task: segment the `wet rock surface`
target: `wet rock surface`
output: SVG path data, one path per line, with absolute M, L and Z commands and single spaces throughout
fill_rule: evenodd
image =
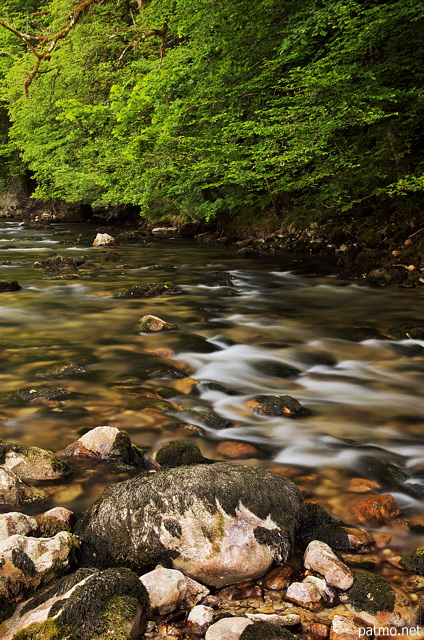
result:
M 177 295 L 182 293 L 181 289 L 172 282 L 166 282 L 164 283 L 150 283 L 146 285 L 136 285 L 119 293 L 117 297 L 120 298 L 149 298 L 163 295 L 167 296 L 172 295 Z
M 129 640 L 142 636 L 148 612 L 148 594 L 137 576 L 127 569 L 109 569 L 102 572 L 92 569 L 80 569 L 76 573 L 64 578 L 53 586 L 17 607 L 13 616 L 0 626 L 1 640 L 14 640 L 17 636 L 22 640 L 57 638 L 69 640 L 92 640 L 96 638 L 115 638 L 121 640 Z
M 9 601 L 19 600 L 27 592 L 58 577 L 69 569 L 72 551 L 77 547 L 77 540 L 70 534 L 66 532 L 60 532 L 51 538 L 34 538 L 17 534 L 9 537 L 0 543 L 0 598 Z
M 191 577 L 208 585 L 220 586 L 239 581 L 247 577 L 259 577 L 269 569 L 274 559 L 286 559 L 292 548 L 295 533 L 301 523 L 304 513 L 304 505 L 297 488 L 289 482 L 259 469 L 241 467 L 226 463 L 173 468 L 150 476 L 140 476 L 109 489 L 84 516 L 75 530 L 82 538 L 85 557 L 99 564 L 126 564 L 133 568 L 141 569 L 151 563 L 165 560 Z

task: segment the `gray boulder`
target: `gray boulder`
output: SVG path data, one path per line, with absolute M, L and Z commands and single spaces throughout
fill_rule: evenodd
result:
M 80 569 L 75 573 L 62 579 L 51 587 L 25 602 L 18 605 L 12 617 L 0 625 L 0 637 L 4 640 L 13 640 L 18 635 L 20 640 L 59 638 L 63 640 L 103 640 L 107 638 L 119 640 L 132 640 L 143 637 L 148 608 L 148 596 L 144 587 L 136 575 L 128 569 L 109 569 L 102 572 L 94 569 Z
M 88 510 L 77 525 L 76 532 L 82 539 L 82 561 L 100 566 L 127 566 L 140 573 L 158 564 L 166 564 L 205 584 L 218 587 L 248 579 L 258 578 L 266 572 L 274 561 L 285 561 L 293 548 L 295 535 L 304 518 L 305 508 L 300 492 L 290 481 L 260 469 L 220 462 L 213 464 L 206 464 L 168 469 L 153 474 L 143 473 L 131 479 L 108 488 L 104 493 Z

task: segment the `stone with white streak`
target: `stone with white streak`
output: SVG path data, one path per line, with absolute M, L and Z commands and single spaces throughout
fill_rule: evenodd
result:
M 159 565 L 152 571 L 140 577 L 141 581 L 147 590 L 149 596 L 151 609 L 157 614 L 162 615 L 168 614 L 176 610 L 180 603 L 186 602 L 193 606 L 209 594 L 209 590 L 204 586 L 186 576 L 178 570 L 168 569 Z
M 98 233 L 95 238 L 93 242 L 93 246 L 111 246 L 116 245 L 118 244 L 117 240 L 113 237 L 106 233 Z
M 19 512 L 9 512 L 4 514 L 0 514 L 0 542 L 5 540 L 12 535 L 20 535 L 27 536 L 37 532 L 38 528 L 38 524 L 35 518 L 29 516 Z
M 102 566 L 109 564 L 127 564 L 141 573 L 153 561 L 171 561 L 173 567 L 204 584 L 219 587 L 249 579 L 259 578 L 267 572 L 274 561 L 285 561 L 292 550 L 292 544 L 305 516 L 305 507 L 300 492 L 292 482 L 261 469 L 222 462 L 211 464 L 201 464 L 161 470 L 154 474 L 138 476 L 110 487 L 103 495 L 83 516 L 77 525 L 76 532 L 83 540 L 83 557 Z
M 69 568 L 71 551 L 78 545 L 76 540 L 69 532 L 60 532 L 50 538 L 36 538 L 15 534 L 0 543 L 0 598 L 7 600 L 12 600 L 26 591 L 37 587 L 48 582 L 52 579 L 59 576 Z
M 229 618 L 222 618 L 208 628 L 205 636 L 205 640 L 238 640 L 245 629 L 245 628 L 254 623 L 246 617 L 233 617 Z
M 11 618 L 0 624 L 0 640 L 14 640 L 17 636 L 34 639 L 60 638 L 64 640 L 71 640 L 75 638 L 74 630 L 78 630 L 78 640 L 137 638 L 143 638 L 148 609 L 148 596 L 137 575 L 128 569 L 114 568 L 101 572 L 95 569 L 83 568 L 63 578 L 29 600 L 18 605 Z
M 318 540 L 315 540 L 309 543 L 304 555 L 304 566 L 309 569 L 323 575 L 328 584 L 342 590 L 347 590 L 353 585 L 354 577 L 350 569 L 339 559 L 328 545 Z

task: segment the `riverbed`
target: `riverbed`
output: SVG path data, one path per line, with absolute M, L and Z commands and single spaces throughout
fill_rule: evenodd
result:
M 150 242 L 145 245 L 125 244 L 106 248 L 91 246 L 97 231 L 94 226 L 54 224 L 44 229 L 28 229 L 19 221 L 0 222 L 0 280 L 18 280 L 22 290 L 0 294 L 0 318 L 2 355 L 1 372 L 0 439 L 60 451 L 92 427 L 109 424 L 129 431 L 132 441 L 152 455 L 164 442 L 185 437 L 197 443 L 206 457 L 223 458 L 217 449 L 222 440 L 253 444 L 255 454 L 234 462 L 283 470 L 301 487 L 307 499 L 317 500 L 340 517 L 354 477 L 376 483 L 377 493 L 392 493 L 402 512 L 396 527 L 387 526 L 400 553 L 423 543 L 424 505 L 423 389 L 424 371 L 424 340 L 409 330 L 423 325 L 423 289 L 373 288 L 360 281 L 339 280 L 334 264 L 323 258 L 292 254 L 248 260 L 234 257 L 234 247 L 213 247 L 178 238 Z M 65 485 L 49 487 L 51 505 L 65 506 L 80 514 L 107 485 L 127 476 L 80 462 L 76 476 Z M 291 395 L 308 411 L 298 417 L 257 415 L 247 408 L 246 402 L 259 394 Z M 117 298 L 119 293 L 133 286 L 152 282 L 172 282 L 182 290 L 178 295 L 139 299 Z M 68 399 L 48 402 L 10 402 L 11 395 L 19 389 L 53 386 L 72 392 Z M 67 257 L 84 257 L 89 265 L 69 275 L 51 275 L 34 264 L 56 254 Z M 178 326 L 175 330 L 155 335 L 139 332 L 138 321 L 144 314 L 154 314 Z M 187 410 L 212 410 L 230 423 L 228 427 L 219 430 L 187 415 Z M 42 377 L 46 369 L 72 363 L 86 369 L 85 375 L 55 379 Z

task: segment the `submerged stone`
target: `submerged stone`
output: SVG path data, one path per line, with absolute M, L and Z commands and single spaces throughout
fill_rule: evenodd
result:
M 71 364 L 64 365 L 59 365 L 38 373 L 36 375 L 37 377 L 47 379 L 69 377 L 74 377 L 87 374 L 90 372 L 79 365 Z
M 400 561 L 400 564 L 408 571 L 422 575 L 424 575 L 424 547 L 419 547 L 413 551 L 408 553 L 404 555 Z
M 298 414 L 305 413 L 306 409 L 295 399 L 287 395 L 280 396 L 264 395 L 259 395 L 245 403 L 246 407 L 256 413 L 262 415 L 266 415 L 277 416 L 281 415 L 288 416 Z
M 138 571 L 143 571 L 159 563 L 181 570 L 187 575 L 207 585 L 221 586 L 262 576 L 270 567 L 273 561 L 285 561 L 293 549 L 295 535 L 304 518 L 304 505 L 299 491 L 293 483 L 261 469 L 219 462 L 164 470 L 154 474 L 141 474 L 134 478 L 108 488 L 77 524 L 76 533 L 82 537 L 82 560 L 100 566 L 127 566 Z
M 42 398 L 49 400 L 58 400 L 66 398 L 71 396 L 71 392 L 63 388 L 48 387 L 42 388 L 33 388 L 29 387 L 20 389 L 14 392 L 13 395 L 16 400 L 27 402 L 35 399 Z
M 152 315 L 145 315 L 140 318 L 138 327 L 139 331 L 149 333 L 169 330 L 177 328 L 175 324 L 169 323 L 156 316 Z
M 164 295 L 176 295 L 182 293 L 181 289 L 172 282 L 166 282 L 164 283 L 149 283 L 145 285 L 136 285 L 122 292 L 117 295 L 118 298 L 149 298 Z
M 125 568 L 106 570 L 102 572 L 94 569 L 80 569 L 75 573 L 62 579 L 49 588 L 17 607 L 12 617 L 0 626 L 0 637 L 4 640 L 95 640 L 132 640 L 143 637 L 148 609 L 148 595 L 137 575 Z
M 0 281 L 0 292 L 12 292 L 20 290 L 22 288 L 17 281 Z

